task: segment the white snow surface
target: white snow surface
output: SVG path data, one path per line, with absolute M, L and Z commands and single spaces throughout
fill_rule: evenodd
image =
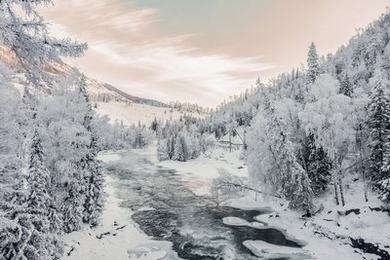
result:
M 249 222 L 243 219 L 236 217 L 226 217 L 222 220 L 225 225 L 232 226 L 246 226 L 260 229 L 265 226 L 264 225 L 263 223 L 255 221 L 251 222 Z
M 262 241 L 254 240 L 248 240 L 243 242 L 244 246 L 248 248 L 251 251 L 257 256 L 261 258 L 269 259 L 286 258 L 290 260 L 299 259 L 299 260 L 308 259 L 312 259 L 312 256 L 307 251 L 300 248 L 296 248 L 284 246 L 275 245 Z

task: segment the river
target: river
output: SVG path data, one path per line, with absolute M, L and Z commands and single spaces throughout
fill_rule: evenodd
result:
M 173 251 L 182 259 L 250 259 L 259 259 L 260 255 L 253 252 L 243 245 L 244 240 L 259 240 L 275 245 L 299 249 L 301 245 L 297 242 L 289 239 L 282 231 L 272 227 L 266 227 L 256 228 L 256 225 L 249 226 L 243 225 L 225 225 L 222 219 L 230 217 L 237 217 L 243 220 L 254 223 L 254 217 L 263 214 L 270 213 L 266 210 L 245 210 L 229 207 L 221 207 L 214 200 L 207 196 L 200 196 L 191 191 L 183 180 L 183 176 L 174 170 L 160 166 L 151 155 L 148 149 L 116 153 L 117 160 L 105 162 L 106 171 L 115 181 L 116 195 L 122 200 L 121 207 L 128 208 L 133 212 L 131 217 L 143 232 L 155 240 L 171 242 Z M 274 254 L 268 258 L 264 255 L 265 259 L 297 259 L 298 255 L 290 256 L 283 254 Z M 299 259 L 307 259 L 306 255 L 299 255 Z

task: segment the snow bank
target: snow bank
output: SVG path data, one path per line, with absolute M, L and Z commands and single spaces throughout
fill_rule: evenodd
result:
M 243 219 L 236 217 L 225 217 L 224 219 L 223 217 L 223 222 L 225 225 L 232 226 L 247 226 L 253 228 L 261 229 L 266 224 L 255 221 L 253 222 L 249 222 Z
M 243 242 L 243 245 L 249 249 L 252 253 L 261 258 L 272 259 L 284 258 L 289 259 L 313 259 L 309 252 L 300 248 L 296 248 L 284 246 L 275 245 L 262 241 L 257 241 L 248 240 Z
M 320 234 L 316 234 L 316 232 L 323 232 L 328 236 L 341 236 L 358 238 L 362 238 L 370 242 L 378 243 L 382 245 L 388 245 L 390 233 L 383 231 L 389 229 L 389 218 L 387 214 L 382 212 L 371 211 L 368 206 L 375 207 L 381 204 L 376 198 L 374 194 L 369 194 L 369 203 L 364 202 L 362 190 L 362 183 L 356 182 L 353 187 L 346 189 L 346 195 L 347 206 L 343 207 L 335 205 L 331 194 L 318 200 L 315 205 L 324 205 L 324 210 L 311 219 L 302 218 L 302 213 L 294 211 L 288 209 L 288 204 L 283 200 L 267 196 L 257 196 L 257 201 L 253 195 L 248 195 L 241 198 L 231 199 L 223 204 L 226 205 L 246 209 L 260 205 L 267 207 L 273 207 L 275 211 L 271 214 L 265 214 L 257 216 L 253 219 L 269 224 L 265 226 L 255 228 L 275 228 L 288 234 L 292 234 L 299 239 L 308 243 L 303 248 L 310 252 L 317 259 L 361 259 L 364 257 L 367 259 L 377 259 L 377 256 L 362 253 L 358 250 L 351 247 L 348 239 L 329 239 Z M 344 211 L 355 207 L 361 209 L 360 214 L 352 213 L 346 216 L 340 216 L 338 211 Z M 295 239 L 288 235 L 288 239 Z M 387 250 L 383 246 L 381 249 Z M 249 247 L 254 245 L 250 243 Z
M 120 160 L 120 155 L 118 153 L 114 152 L 103 152 L 98 155 L 98 159 L 103 161 L 106 162 L 112 162 Z
M 114 185 L 115 181 L 111 176 L 106 176 L 106 185 L 105 190 L 108 196 L 106 201 L 102 219 L 102 224 L 96 228 L 90 229 L 86 227 L 82 230 L 65 235 L 63 239 L 66 245 L 65 252 L 63 259 L 70 260 L 77 260 L 81 259 L 86 260 L 100 260 L 113 259 L 117 260 L 140 259 L 157 260 L 166 256 L 172 245 L 168 242 L 156 242 L 152 240 L 139 230 L 131 218 L 132 213 L 129 209 L 123 208 L 119 206 L 121 201 L 115 195 L 115 190 Z M 103 155 L 103 160 L 111 160 L 112 156 Z

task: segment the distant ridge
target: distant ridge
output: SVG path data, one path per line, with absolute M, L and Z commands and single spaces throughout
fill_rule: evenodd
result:
M 119 102 L 132 103 L 145 104 L 158 107 L 169 107 L 169 105 L 159 101 L 152 99 L 139 97 L 137 96 L 131 95 L 109 84 L 87 77 L 87 89 L 92 101 L 98 102 L 106 102 L 115 101 Z M 53 74 L 69 74 L 74 69 L 66 63 L 61 64 L 54 64 L 47 66 L 46 71 Z M 6 47 L 0 45 L 0 61 L 12 67 L 16 67 L 17 63 L 16 58 L 8 51 Z

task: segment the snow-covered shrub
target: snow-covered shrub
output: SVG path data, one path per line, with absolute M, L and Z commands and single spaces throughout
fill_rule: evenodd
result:
M 236 195 L 241 193 L 247 189 L 244 188 L 249 187 L 244 178 L 236 176 L 230 173 L 225 169 L 223 168 L 219 168 L 218 171 L 219 175 L 218 177 L 213 179 L 212 181 L 211 188 L 211 193 L 214 198 L 219 201 L 221 201 L 230 196 Z

